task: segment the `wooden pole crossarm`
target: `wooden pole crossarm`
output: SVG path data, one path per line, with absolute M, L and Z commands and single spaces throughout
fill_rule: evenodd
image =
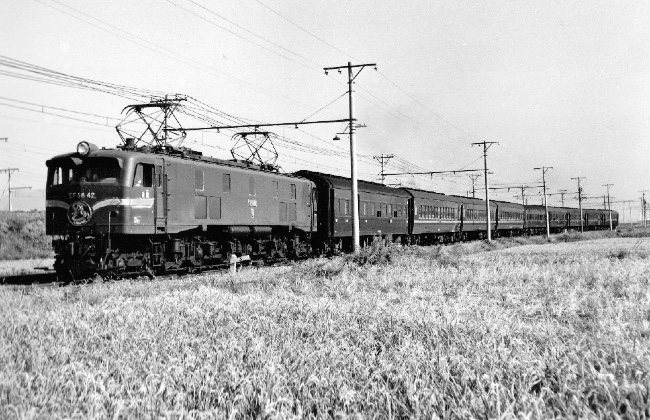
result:
M 388 173 L 384 174 L 385 176 L 389 176 L 412 175 L 426 175 L 439 174 L 450 173 L 455 174 L 453 173 L 470 172 L 483 171 L 483 169 L 473 169 L 469 170 L 464 170 L 442 171 L 436 171 L 420 172 L 416 172 L 394 173 Z
M 295 122 L 279 123 L 265 123 L 253 124 L 230 126 L 212 126 L 208 127 L 180 128 L 165 128 L 164 131 L 176 132 L 177 131 L 189 131 L 212 130 L 230 129 L 249 128 L 269 127 L 278 126 L 293 126 L 313 124 L 338 123 L 350 121 L 349 117 L 345 119 L 330 120 L 308 121 Z M 352 120 L 356 122 L 356 119 Z

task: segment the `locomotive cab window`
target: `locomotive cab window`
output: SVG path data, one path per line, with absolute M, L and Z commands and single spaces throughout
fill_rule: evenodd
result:
M 61 167 L 50 167 L 48 170 L 48 178 L 47 185 L 52 186 L 68 184 L 73 177 L 73 173 L 71 168 Z
M 57 185 L 64 185 L 70 183 L 89 183 L 116 184 L 120 178 L 121 174 L 121 161 L 115 158 L 95 157 L 82 159 L 84 161 L 66 159 L 57 164 L 55 163 L 48 168 L 48 185 L 52 186 Z
M 154 165 L 138 163 L 135 170 L 133 182 L 132 187 L 153 187 L 154 173 Z
M 48 185 L 59 185 L 71 183 L 91 183 L 116 184 L 120 178 L 121 172 L 121 163 L 117 158 L 96 157 L 91 158 L 85 158 L 82 162 L 74 161 L 63 161 L 61 165 L 51 166 L 48 171 Z
M 74 177 L 74 181 L 79 182 L 110 184 L 115 184 L 117 183 L 121 173 L 121 166 L 119 160 L 114 158 L 97 157 L 93 158 L 85 158 L 82 164 L 73 169 Z

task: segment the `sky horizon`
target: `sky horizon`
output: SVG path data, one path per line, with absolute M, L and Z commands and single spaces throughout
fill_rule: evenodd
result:
M 577 206 L 577 180 L 581 176 L 587 207 L 601 207 L 608 183 L 615 210 L 639 214 L 641 191 L 650 188 L 648 162 L 650 155 L 650 58 L 649 43 L 650 5 L 645 2 L 513 1 L 478 2 L 414 1 L 403 4 L 380 1 L 343 2 L 246 0 L 238 2 L 210 2 L 195 0 L 90 3 L 79 0 L 9 0 L 0 19 L 3 30 L 0 46 L 0 56 L 82 78 L 152 91 L 187 95 L 241 121 L 278 122 L 348 118 L 347 74 L 323 73 L 323 67 L 375 63 L 378 69 L 365 68 L 355 80 L 355 114 L 362 127 L 358 130 L 359 178 L 379 182 L 380 164 L 373 156 L 394 155 L 386 167 L 388 173 L 483 169 L 482 148 L 471 144 L 482 141 L 497 142 L 488 152 L 489 179 L 492 199 L 521 203 L 519 185 L 539 185 L 543 175 L 534 167 L 554 167 L 546 173 L 550 205 L 560 205 L 560 191 L 565 190 L 566 206 Z M 46 159 L 73 150 L 78 141 L 90 141 L 101 147 L 113 147 L 121 142 L 114 125 L 123 117 L 122 109 L 134 102 L 120 96 L 33 80 L 0 59 L 0 139 L 0 169 L 18 167 L 12 178 L 12 187 L 44 188 Z M 349 144 L 344 134 L 338 143 L 331 139 L 346 129 L 346 123 L 274 128 L 279 164 L 287 173 L 305 168 L 349 177 Z M 386 182 L 458 195 L 468 195 L 473 181 L 463 172 L 455 175 L 390 176 Z M 217 158 L 229 158 L 233 132 L 189 132 L 185 145 Z M 530 204 L 542 204 L 541 188 L 531 187 L 526 192 Z M 0 200 L 6 199 L 7 173 L 0 173 Z M 183 126 L 204 126 L 204 121 L 187 119 Z M 484 194 L 482 176 L 476 181 L 478 197 Z

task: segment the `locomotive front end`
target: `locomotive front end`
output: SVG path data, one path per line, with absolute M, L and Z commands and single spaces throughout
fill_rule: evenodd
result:
M 96 146 L 82 141 L 77 147 L 77 152 L 59 156 L 47 161 L 48 173 L 46 192 L 46 233 L 52 237 L 56 255 L 55 268 L 58 274 L 74 279 L 89 277 L 102 270 L 106 259 L 105 251 L 110 250 L 111 233 L 116 225 L 121 225 L 121 216 L 116 207 L 124 193 L 123 180 L 124 159 L 120 151 L 99 150 Z

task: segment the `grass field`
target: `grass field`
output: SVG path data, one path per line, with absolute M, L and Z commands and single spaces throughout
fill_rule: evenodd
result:
M 650 417 L 650 238 L 603 238 L 580 242 L 581 237 L 563 235 L 552 240 L 500 240 L 491 245 L 480 242 L 428 248 L 372 248 L 359 255 L 307 261 L 296 266 L 243 272 L 232 276 L 199 276 L 183 280 L 122 282 L 50 289 L 2 287 L 0 297 L 0 418 L 139 418 L 352 417 L 408 418 L 419 417 L 543 418 L 552 417 Z

